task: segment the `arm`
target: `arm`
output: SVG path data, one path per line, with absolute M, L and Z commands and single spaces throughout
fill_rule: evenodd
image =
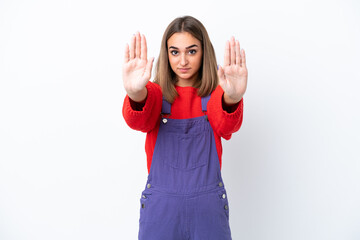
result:
M 227 105 L 224 100 L 224 92 L 219 85 L 212 94 L 207 107 L 208 111 L 208 115 L 209 121 L 213 129 L 218 135 L 227 140 L 229 140 L 232 134 L 239 130 L 242 124 L 243 116 L 243 98 L 239 102 L 234 105 Z
M 214 130 L 220 136 L 228 140 L 231 138 L 231 134 L 239 130 L 241 126 L 243 117 L 243 97 L 245 93 L 247 85 L 247 78 L 248 74 L 246 66 L 245 50 L 240 51 L 240 43 L 232 37 L 231 40 L 226 42 L 224 58 L 224 67 L 219 66 L 218 70 L 219 84 L 220 84 L 212 94 L 208 106 L 208 116 Z
M 147 55 L 146 37 L 138 32 L 131 38 L 131 46 L 126 45 L 123 68 L 123 82 L 127 95 L 125 98 L 123 108 L 123 115 L 127 123 L 131 128 L 142 131 L 148 131 L 154 128 L 156 121 L 160 114 L 161 104 L 161 92 L 160 87 L 158 88 L 153 84 L 149 82 L 151 75 L 152 66 L 154 58 L 151 58 L 148 62 Z M 160 95 L 160 102 L 159 99 L 159 93 Z
M 148 132 L 154 129 L 159 120 L 161 111 L 162 103 L 162 94 L 160 86 L 152 82 L 148 82 L 146 86 L 147 94 L 146 99 L 141 102 L 136 102 L 131 99 L 128 95 L 125 97 L 122 111 L 124 119 L 130 128 L 140 131 L 144 132 Z

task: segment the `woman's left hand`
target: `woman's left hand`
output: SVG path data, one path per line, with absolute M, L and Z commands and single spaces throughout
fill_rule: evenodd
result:
M 224 91 L 224 97 L 225 103 L 230 104 L 234 104 L 240 101 L 245 93 L 247 85 L 248 72 L 246 67 L 246 63 L 245 52 L 243 49 L 240 52 L 240 45 L 238 40 L 235 41 L 234 36 L 228 41 L 226 42 L 224 58 L 224 67 L 219 66 L 218 70 L 219 82 L 220 85 Z

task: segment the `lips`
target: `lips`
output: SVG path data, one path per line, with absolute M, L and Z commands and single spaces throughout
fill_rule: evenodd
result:
M 179 68 L 179 71 L 183 73 L 185 73 L 189 71 L 191 69 L 189 68 Z

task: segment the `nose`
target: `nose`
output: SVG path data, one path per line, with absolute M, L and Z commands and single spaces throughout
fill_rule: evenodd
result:
M 186 66 L 188 62 L 186 54 L 182 54 L 181 57 L 180 62 L 181 66 Z

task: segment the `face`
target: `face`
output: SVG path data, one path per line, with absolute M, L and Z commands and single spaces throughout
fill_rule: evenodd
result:
M 176 75 L 178 81 L 177 81 L 176 85 L 181 86 L 193 86 L 197 79 L 199 70 L 201 66 L 202 62 L 202 51 L 201 42 L 197 39 L 187 32 L 183 32 L 174 34 L 167 40 L 168 50 L 168 54 L 170 65 L 172 69 Z

